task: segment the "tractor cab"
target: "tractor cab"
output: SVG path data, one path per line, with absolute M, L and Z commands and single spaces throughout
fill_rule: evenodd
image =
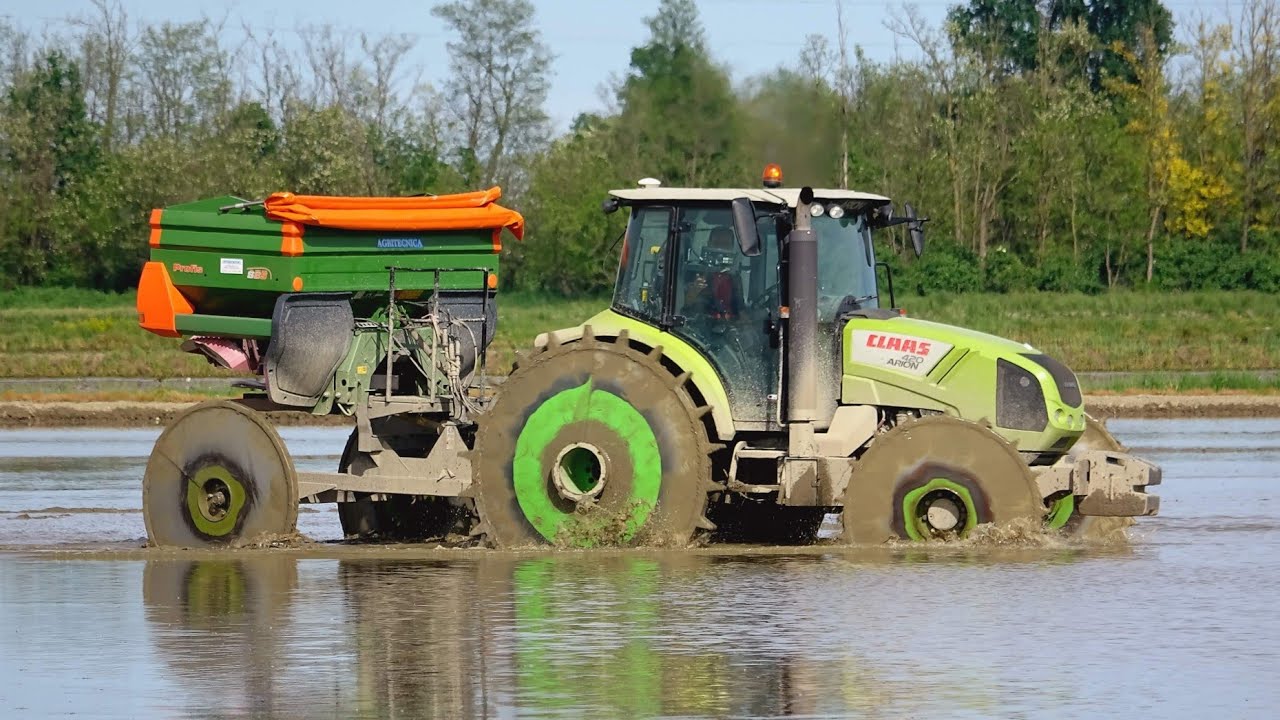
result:
M 611 310 L 666 331 L 689 343 L 711 362 L 726 389 L 735 426 L 743 430 L 774 431 L 782 427 L 781 349 L 787 341 L 784 320 L 793 312 L 792 285 L 803 295 L 815 297 L 819 383 L 830 389 L 840 387 L 840 318 L 854 311 L 876 311 L 881 305 L 871 231 L 885 220 L 888 197 L 846 190 L 784 188 L 719 189 L 665 188 L 651 181 L 645 187 L 611 191 L 605 211 L 627 206 L 631 211 Z M 799 282 L 791 278 L 789 236 L 802 223 L 810 227 L 817 246 L 817 266 Z M 820 428 L 834 411 L 836 395 L 829 392 L 817 419 Z

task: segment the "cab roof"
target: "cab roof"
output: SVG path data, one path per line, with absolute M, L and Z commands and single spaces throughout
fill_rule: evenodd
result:
M 728 202 L 739 197 L 746 197 L 754 202 L 795 207 L 799 199 L 800 188 L 747 188 L 743 189 L 725 188 L 685 188 L 660 186 L 613 190 L 609 193 L 612 197 L 631 203 L 649 203 L 691 201 Z M 829 201 L 858 201 L 873 207 L 884 206 L 891 200 L 884 196 L 848 190 L 814 188 L 815 199 Z

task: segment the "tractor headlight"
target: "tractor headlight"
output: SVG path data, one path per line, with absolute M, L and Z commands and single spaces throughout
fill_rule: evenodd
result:
M 1080 407 L 1082 403 L 1082 396 L 1078 381 L 1074 373 L 1063 363 L 1047 355 L 1041 354 L 1024 354 L 1023 357 L 1046 369 L 1054 379 L 1060 398 L 1067 405 L 1073 407 Z
M 1044 395 L 1039 380 L 1029 371 L 1000 358 L 997 362 L 997 378 L 996 421 L 998 426 L 1014 430 L 1043 431 L 1049 423 Z
M 841 205 L 833 204 L 827 210 L 828 215 L 833 219 L 841 219 L 845 214 L 845 210 Z
M 821 217 L 825 212 L 825 207 L 820 203 L 815 202 L 810 205 L 809 210 L 811 217 Z

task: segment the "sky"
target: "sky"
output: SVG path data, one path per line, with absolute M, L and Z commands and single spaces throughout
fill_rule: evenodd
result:
M 422 71 L 422 77 L 439 86 L 448 73 L 447 31 L 431 13 L 434 0 L 311 0 L 301 3 L 188 0 L 120 0 L 131 22 L 191 21 L 206 16 L 217 19 L 229 16 L 228 27 L 238 27 L 242 18 L 254 25 L 271 25 L 283 36 L 299 26 L 329 24 L 353 34 L 407 33 L 417 41 L 410 63 Z M 643 43 L 648 35 L 644 20 L 655 13 L 659 0 L 535 0 L 539 30 L 555 56 L 553 81 L 547 108 L 555 124 L 563 129 L 581 112 L 603 108 L 601 94 L 610 79 L 627 73 L 630 49 Z M 836 0 L 697 0 L 712 55 L 739 81 L 784 65 L 795 65 L 810 33 L 836 36 Z M 898 6 L 863 0 L 843 0 L 851 44 L 861 45 L 872 59 L 887 60 L 895 55 L 895 39 L 883 23 Z M 89 0 L 0 0 L 0 17 L 28 30 L 60 30 L 67 18 L 94 12 Z M 952 0 L 919 0 L 919 12 L 936 22 L 941 19 Z M 305 16 L 294 8 L 306 7 Z M 908 45 L 897 49 L 910 54 Z
M 360 34 L 406 33 L 417 41 L 409 62 L 412 71 L 438 87 L 448 75 L 447 30 L 430 14 L 435 0 L 310 0 L 300 3 L 193 0 L 120 0 L 132 22 L 190 21 L 205 17 L 230 20 L 226 27 L 237 28 L 246 19 L 251 25 L 272 26 L 284 40 L 292 29 L 308 25 L 331 25 L 355 36 Z M 611 78 L 622 77 L 628 69 L 630 49 L 647 40 L 646 18 L 655 13 L 660 0 L 535 0 L 539 30 L 555 56 L 553 78 L 547 109 L 556 127 L 564 130 L 579 112 L 603 109 L 603 95 Z M 784 65 L 795 66 L 809 34 L 836 36 L 836 0 L 696 0 L 715 60 L 727 67 L 736 83 Z M 843 0 L 850 44 L 861 46 L 871 61 L 916 57 L 915 47 L 888 31 L 885 21 L 902 12 L 902 4 L 863 0 Z M 65 19 L 93 12 L 90 0 L 0 0 L 0 17 L 31 31 L 66 29 Z M 1180 24 L 1194 14 L 1219 15 L 1227 0 L 1164 0 Z M 913 4 L 929 23 L 938 26 L 955 0 L 917 0 Z

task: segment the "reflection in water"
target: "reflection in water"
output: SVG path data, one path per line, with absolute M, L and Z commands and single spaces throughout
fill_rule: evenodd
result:
M 734 624 L 751 622 L 752 611 L 745 607 L 716 608 L 697 604 L 663 602 L 667 583 L 677 585 L 715 561 L 703 557 L 668 558 L 664 564 L 646 557 L 613 557 L 603 561 L 547 557 L 516 562 L 509 566 L 517 684 L 521 700 L 553 714 L 572 710 L 589 697 L 595 708 L 615 717 L 649 717 L 663 715 L 747 715 L 812 713 L 815 693 L 806 692 L 805 663 L 783 656 L 747 674 L 735 666 L 747 660 L 750 647 L 740 657 L 715 649 L 713 638 L 686 638 L 696 643 L 713 641 L 693 652 L 667 640 L 671 628 L 702 624 L 707 632 L 734 632 Z
M 668 602 L 670 591 L 718 561 L 706 557 L 666 558 L 664 563 L 646 557 L 614 557 L 602 562 L 588 559 L 545 557 L 511 564 L 510 570 L 517 684 L 522 701 L 555 715 L 581 706 L 584 697 L 607 716 L 624 717 L 812 714 L 818 710 L 813 666 L 801 659 L 786 655 L 751 669 L 751 647 L 742 647 L 736 654 L 718 648 L 724 638 L 686 637 L 696 647 L 684 648 L 669 635 L 673 628 L 702 625 L 705 633 L 737 633 L 734 626 L 749 624 L 757 611 L 747 607 L 714 607 L 698 603 Z
M 479 610 L 488 599 L 480 596 L 476 564 L 414 561 L 343 560 L 337 566 L 346 621 L 340 624 L 356 649 L 355 706 L 362 714 L 390 718 L 448 718 L 481 717 L 492 714 L 485 696 L 487 627 Z
M 966 553 L 923 554 L 886 551 L 868 555 L 555 554 L 527 557 L 476 554 L 449 561 L 379 557 L 311 560 L 268 554 L 146 562 L 143 591 L 154 645 L 182 689 L 183 711 L 194 715 L 337 715 L 388 718 L 483 717 L 512 713 L 554 716 L 589 714 L 605 717 L 826 715 L 853 712 L 889 716 L 936 711 L 941 706 L 986 715 L 1003 707 L 980 664 L 918 661 L 914 626 L 890 627 L 872 611 L 858 612 L 859 597 L 837 591 L 845 578 L 864 576 L 872 583 L 888 567 L 932 561 L 934 573 L 989 567 L 998 560 Z M 888 630 L 899 633 L 898 657 L 885 653 L 883 640 L 864 648 L 858 639 Z M 1070 562 L 1071 553 L 1036 553 L 1033 564 Z M 1039 695 L 1068 692 L 1050 684 L 1035 688 Z M 935 648 L 958 638 L 932 639 Z M 878 666 L 867 652 L 879 652 Z
M 137 470 L 117 470 L 109 492 L 69 471 L 0 472 L 0 543 L 50 542 L 47 527 L 55 524 L 55 545 L 84 537 L 93 548 L 0 555 L 0 718 L 78 714 L 96 717 L 585 717 L 850 715 L 880 717 L 1275 717 L 1280 711 L 1280 687 L 1273 680 L 1279 659 L 1280 505 L 1274 503 L 1280 422 L 1235 421 L 1229 438 L 1219 422 L 1118 422 L 1112 430 L 1164 466 L 1162 516 L 1139 523 L 1133 545 L 1113 547 L 896 546 L 857 552 L 828 547 L 766 550 L 738 547 L 689 551 L 514 554 L 314 545 L 290 551 L 176 554 L 102 548 L 103 538 L 137 538 L 116 512 L 80 512 L 46 520 L 13 519 L 26 511 L 59 508 L 137 509 Z M 1189 453 L 1184 449 L 1227 445 L 1239 452 Z
M 164 560 L 147 562 L 143 577 L 143 597 L 156 648 L 183 689 L 188 711 L 196 715 L 224 716 L 238 713 L 273 714 L 289 708 L 277 670 L 281 656 L 277 625 L 286 619 L 290 596 L 297 583 L 296 559 L 285 557 L 263 557 L 251 559 Z

